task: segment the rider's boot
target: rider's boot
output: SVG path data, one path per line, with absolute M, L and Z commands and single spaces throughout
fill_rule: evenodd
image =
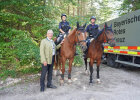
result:
M 57 38 L 57 40 L 55 42 L 56 46 L 57 44 L 58 46 L 59 42 L 60 44 L 63 39 L 63 35 L 59 35 Z

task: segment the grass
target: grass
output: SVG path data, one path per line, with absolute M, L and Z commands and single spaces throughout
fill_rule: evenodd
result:
M 11 69 L 1 68 L 0 73 L 0 79 L 3 80 L 4 80 L 9 77 L 15 78 L 18 77 L 28 74 L 35 74 L 39 72 L 40 72 L 41 68 L 40 66 L 34 67 L 36 66 L 32 66 L 28 67 L 25 68 L 23 66 L 22 68 L 18 67 L 17 69 L 13 68 L 15 69 Z
M 35 74 L 40 72 L 41 70 L 41 65 L 39 66 L 34 66 L 28 65 L 22 66 L 18 65 L 14 66 L 15 65 L 11 66 L 0 66 L 0 79 L 3 80 L 4 80 L 9 77 L 14 78 L 20 77 L 24 75 L 31 74 Z M 81 55 L 79 56 L 75 56 L 74 59 L 75 57 L 73 64 L 73 66 L 78 67 L 82 66 L 83 65 L 83 61 L 81 57 L 83 57 Z M 65 67 L 68 68 L 68 61 L 66 61 Z M 81 54 L 80 50 L 78 49 L 80 48 L 77 48 L 78 52 L 78 54 Z

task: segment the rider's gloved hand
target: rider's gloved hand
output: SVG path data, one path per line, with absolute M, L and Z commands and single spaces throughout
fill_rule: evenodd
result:
M 93 38 L 91 38 L 90 41 L 91 42 L 95 39 Z
M 65 32 L 62 32 L 62 34 L 65 34 Z
M 65 39 L 66 35 L 65 33 L 64 37 Z

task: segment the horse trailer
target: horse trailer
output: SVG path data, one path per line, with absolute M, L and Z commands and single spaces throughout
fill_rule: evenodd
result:
M 105 60 L 108 66 L 114 67 L 118 67 L 124 65 L 128 65 L 138 67 L 140 67 L 140 10 L 139 10 L 132 12 L 115 19 L 111 20 L 107 22 L 108 25 L 112 24 L 112 28 L 114 33 L 115 39 L 116 44 L 115 47 L 111 47 L 106 43 L 105 42 L 104 49 L 104 54 Z M 102 25 L 101 23 L 100 28 L 103 28 L 103 24 Z

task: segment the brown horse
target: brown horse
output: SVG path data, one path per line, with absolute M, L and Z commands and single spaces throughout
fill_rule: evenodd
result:
M 97 37 L 90 43 L 87 53 L 84 59 L 85 61 L 85 66 L 87 71 L 87 58 L 90 58 L 89 66 L 90 74 L 90 83 L 93 83 L 93 77 L 92 79 L 93 75 L 92 77 L 93 71 L 93 65 L 95 60 L 96 60 L 97 72 L 97 82 L 100 83 L 99 68 L 101 61 L 101 59 L 103 52 L 102 42 L 103 44 L 105 40 L 106 41 L 108 42 L 110 46 L 115 46 L 115 41 L 114 34 L 112 30 L 112 24 L 109 28 L 105 22 L 104 28 L 99 32 Z
M 86 50 L 87 46 L 86 48 L 86 35 L 84 29 L 85 31 L 86 24 L 82 26 L 79 26 L 79 23 L 77 23 L 77 28 L 73 29 L 69 35 L 64 38 L 64 42 L 61 46 L 60 51 L 60 56 L 57 63 L 60 63 L 60 65 L 58 64 L 60 67 L 62 74 L 61 73 L 60 85 L 64 83 L 64 77 L 65 67 L 65 63 L 67 59 L 69 60 L 69 64 L 68 75 L 68 80 L 69 78 L 68 82 L 71 82 L 71 77 L 72 63 L 74 59 L 76 48 L 76 44 L 79 44 L 83 51 Z M 61 70 L 61 66 L 62 64 L 62 68 Z

